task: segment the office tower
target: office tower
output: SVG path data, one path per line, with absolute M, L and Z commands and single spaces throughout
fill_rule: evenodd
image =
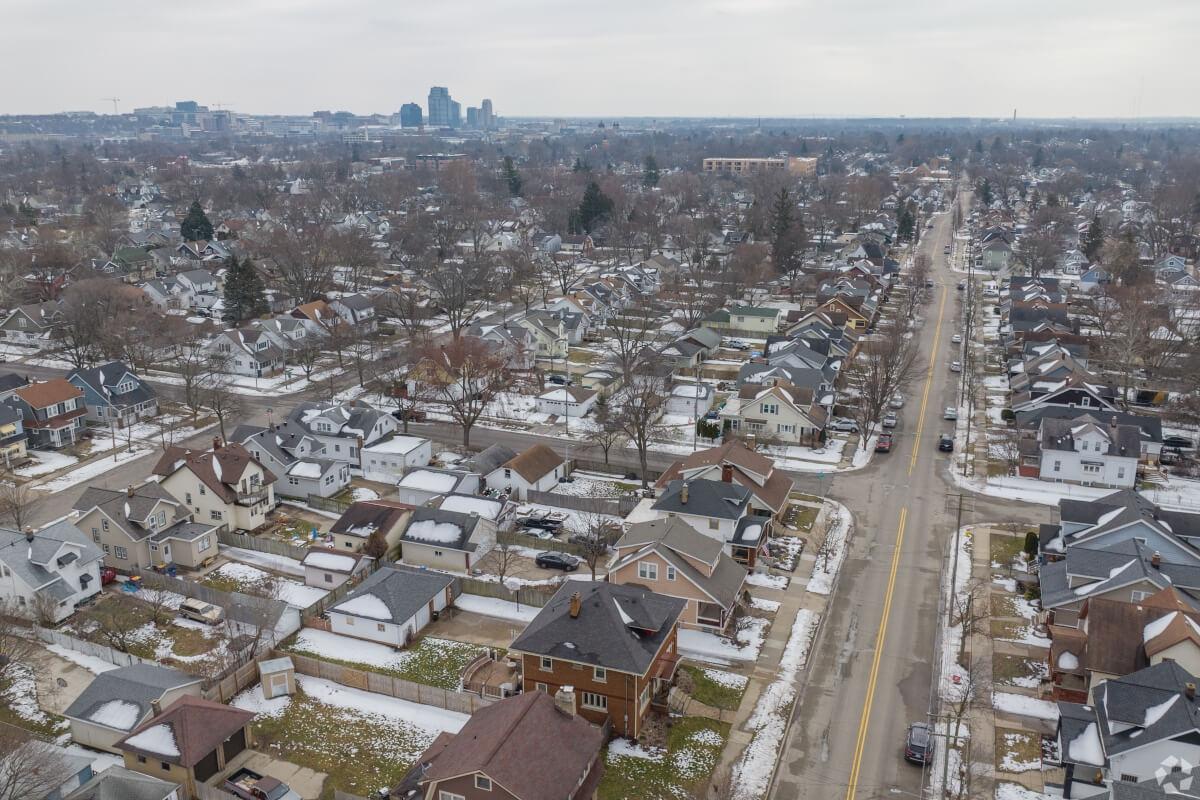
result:
M 406 103 L 401 106 L 400 113 L 400 123 L 402 127 L 420 127 L 422 123 L 422 109 L 420 105 L 415 103 Z
M 480 123 L 482 128 L 489 130 L 495 128 L 495 118 L 491 99 L 483 99 L 480 111 Z
M 467 128 L 476 129 L 482 127 L 480 117 L 479 108 L 475 107 L 467 107 L 466 124 Z
M 451 106 L 452 102 L 447 87 L 431 87 L 428 97 L 428 124 L 432 127 L 451 127 Z
M 462 116 L 460 103 L 450 99 L 449 106 L 449 116 L 448 125 L 452 128 L 459 128 L 462 124 Z

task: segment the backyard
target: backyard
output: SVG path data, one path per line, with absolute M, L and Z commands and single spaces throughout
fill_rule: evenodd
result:
M 633 797 L 642 800 L 670 800 L 700 796 L 700 790 L 714 771 L 729 732 L 729 724 L 700 717 L 685 717 L 674 721 L 668 733 L 666 749 L 642 747 L 621 739 L 610 742 L 606 758 L 606 768 L 598 790 L 600 800 L 626 800 Z
M 451 690 L 458 689 L 462 671 L 471 660 L 488 650 L 483 646 L 445 639 L 430 637 L 420 638 L 409 647 L 401 650 L 382 644 L 352 638 L 312 628 L 305 628 L 299 632 L 294 640 L 282 647 L 286 651 L 310 656 L 356 669 L 388 675 L 426 685 Z

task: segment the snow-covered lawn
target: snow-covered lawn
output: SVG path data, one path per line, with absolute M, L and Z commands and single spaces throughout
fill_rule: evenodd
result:
M 70 467 L 78 462 L 78 458 L 67 454 L 54 451 L 34 450 L 29 450 L 28 455 L 36 461 L 13 471 L 16 475 L 24 477 L 35 477 Z
M 825 501 L 831 507 L 829 512 L 832 516 L 832 524 L 816 560 L 806 590 L 815 594 L 828 595 L 832 592 L 833 583 L 845 559 L 848 548 L 848 541 L 852 528 L 852 519 L 849 511 L 845 506 L 830 500 Z
M 1200 481 L 1186 479 L 1170 475 L 1167 486 L 1142 491 L 1143 495 L 1162 507 L 1192 511 L 1200 511 Z
M 351 490 L 352 499 L 356 502 L 374 500 L 379 499 L 379 494 L 375 490 L 365 487 L 353 487 Z
M 235 562 L 230 562 L 222 565 L 205 577 L 202 583 L 224 590 L 242 592 L 252 591 L 273 577 L 263 570 L 257 567 Z M 278 589 L 278 598 L 291 605 L 301 609 L 308 608 L 327 595 L 328 591 L 287 578 L 276 578 L 275 582 Z
M 1033 790 L 1019 784 L 1006 782 L 997 782 L 995 786 L 994 800 L 1055 800 L 1050 796 Z
M 1016 715 L 1024 716 L 1053 721 L 1057 721 L 1059 716 L 1057 705 L 1052 702 L 1024 695 L 1004 692 L 993 692 L 993 707 L 998 710 Z
M 560 482 L 551 489 L 552 493 L 589 498 L 617 498 L 639 484 L 635 481 L 628 482 L 623 486 L 612 480 L 603 480 L 584 475 L 577 471 L 572 474 L 573 481 L 567 482 Z
M 697 630 L 680 630 L 678 634 L 678 645 L 680 654 L 691 659 L 726 667 L 738 661 L 756 661 L 761 650 L 769 624 L 768 620 L 757 618 L 744 618 L 736 634 L 736 640 Z
M 403 650 L 383 644 L 362 640 L 316 629 L 304 628 L 286 649 L 292 652 L 311 655 L 326 660 L 357 666 L 409 680 L 450 690 L 458 689 L 463 668 L 473 659 L 486 650 L 481 646 L 439 638 L 425 637 Z
M 144 457 L 152 452 L 150 448 L 136 447 L 132 450 L 125 451 L 118 454 L 115 459 L 110 454 L 87 463 L 60 476 L 39 485 L 35 484 L 38 488 L 52 493 L 64 490 L 104 474 L 126 463 Z
M 303 578 L 305 574 L 304 568 L 299 560 L 269 553 L 221 545 L 220 552 L 232 559 L 247 564 L 252 564 L 269 570 Z
M 587 532 L 595 521 L 602 520 L 620 526 L 622 521 L 620 517 L 604 514 L 584 512 L 565 508 L 534 503 L 524 504 L 534 509 L 563 513 L 567 518 L 562 527 L 571 532 Z
M 541 609 L 540 608 L 495 598 L 467 594 L 463 594 L 455 599 L 455 606 L 464 611 L 523 623 L 527 623 L 533 620 Z
M 943 700 L 954 702 L 960 701 L 969 684 L 967 671 L 959 662 L 959 652 L 962 645 L 963 627 L 960 623 L 943 628 L 940 677 L 940 696 Z M 954 603 L 956 608 L 961 608 L 965 600 L 965 592 L 971 576 L 972 529 L 968 525 L 957 532 L 954 545 L 957 549 L 957 556 L 960 568 L 954 574 Z M 942 587 L 943 593 L 948 593 L 952 570 L 946 570 Z
M 758 610 L 767 613 L 773 613 L 777 612 L 781 604 L 781 602 L 754 597 L 750 603 L 752 609 Z
M 786 576 L 755 572 L 747 575 L 746 580 L 747 584 L 764 588 L 780 590 L 785 590 L 791 580 Z
M 727 738 L 728 724 L 702 717 L 685 717 L 673 720 L 667 735 L 667 749 L 641 746 L 620 738 L 613 740 L 608 747 L 604 774 L 597 795 L 604 798 L 684 798 L 704 796 L 708 778 L 716 767 Z
M 117 665 L 96 657 L 55 644 L 48 644 L 46 649 L 58 656 L 86 669 L 94 674 L 98 674 L 116 669 Z
M 798 446 L 773 447 L 765 448 L 764 453 L 775 460 L 776 466 L 782 469 L 800 472 L 824 472 L 835 471 L 842 460 L 844 450 L 849 440 L 842 438 L 829 438 L 823 447 L 813 448 Z
M 968 477 L 961 476 L 961 465 L 950 468 L 951 478 L 956 485 L 969 491 L 990 496 L 1045 505 L 1058 506 L 1060 499 L 1093 500 L 1112 493 L 1117 490 L 1109 488 L 1079 486 L 1065 483 L 1056 483 L 1041 481 L 1037 479 L 1015 476 L 994 476 L 984 480 L 982 476 Z M 960 455 L 963 448 L 956 444 Z

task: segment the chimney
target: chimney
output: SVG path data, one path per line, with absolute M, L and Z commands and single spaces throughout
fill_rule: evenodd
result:
M 572 686 L 562 686 L 555 692 L 554 697 L 555 707 L 572 718 L 576 713 L 576 695 Z
M 570 596 L 569 610 L 569 614 L 572 619 L 578 618 L 581 611 L 581 596 L 579 592 L 575 592 Z
M 26 526 L 24 531 L 27 542 L 33 542 L 35 537 L 35 533 L 34 528 L 30 526 Z
M 133 497 L 135 492 L 133 484 L 128 484 L 126 491 L 127 497 Z
M 722 464 L 722 474 L 721 481 L 727 483 L 732 483 L 733 475 L 733 467 L 729 464 Z
M 157 716 L 162 714 L 162 709 L 160 699 L 151 699 L 152 716 Z
M 688 483 L 685 480 L 682 484 L 679 495 L 680 500 L 681 504 L 686 505 L 688 501 L 689 487 Z
M 1186 698 L 1190 701 L 1194 701 L 1196 694 L 1196 686 L 1194 682 L 1185 683 L 1184 691 Z
M 1161 569 L 1162 557 L 1160 551 L 1154 551 L 1151 558 L 1151 565 L 1156 569 Z

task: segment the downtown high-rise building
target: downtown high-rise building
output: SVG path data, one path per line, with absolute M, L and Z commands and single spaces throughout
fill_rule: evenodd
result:
M 473 106 L 467 108 L 466 119 L 466 127 L 470 129 L 477 129 L 481 127 L 480 116 L 480 109 Z
M 407 128 L 412 127 L 420 127 L 423 121 L 422 110 L 421 106 L 416 103 L 406 103 L 401 106 L 399 115 L 401 127 Z
M 427 107 L 428 115 L 428 124 L 432 127 L 452 127 L 451 118 L 453 100 L 451 99 L 448 88 L 435 86 L 429 90 Z
M 480 127 L 486 130 L 490 130 L 495 128 L 495 119 L 492 101 L 486 98 L 482 100 L 479 116 Z

